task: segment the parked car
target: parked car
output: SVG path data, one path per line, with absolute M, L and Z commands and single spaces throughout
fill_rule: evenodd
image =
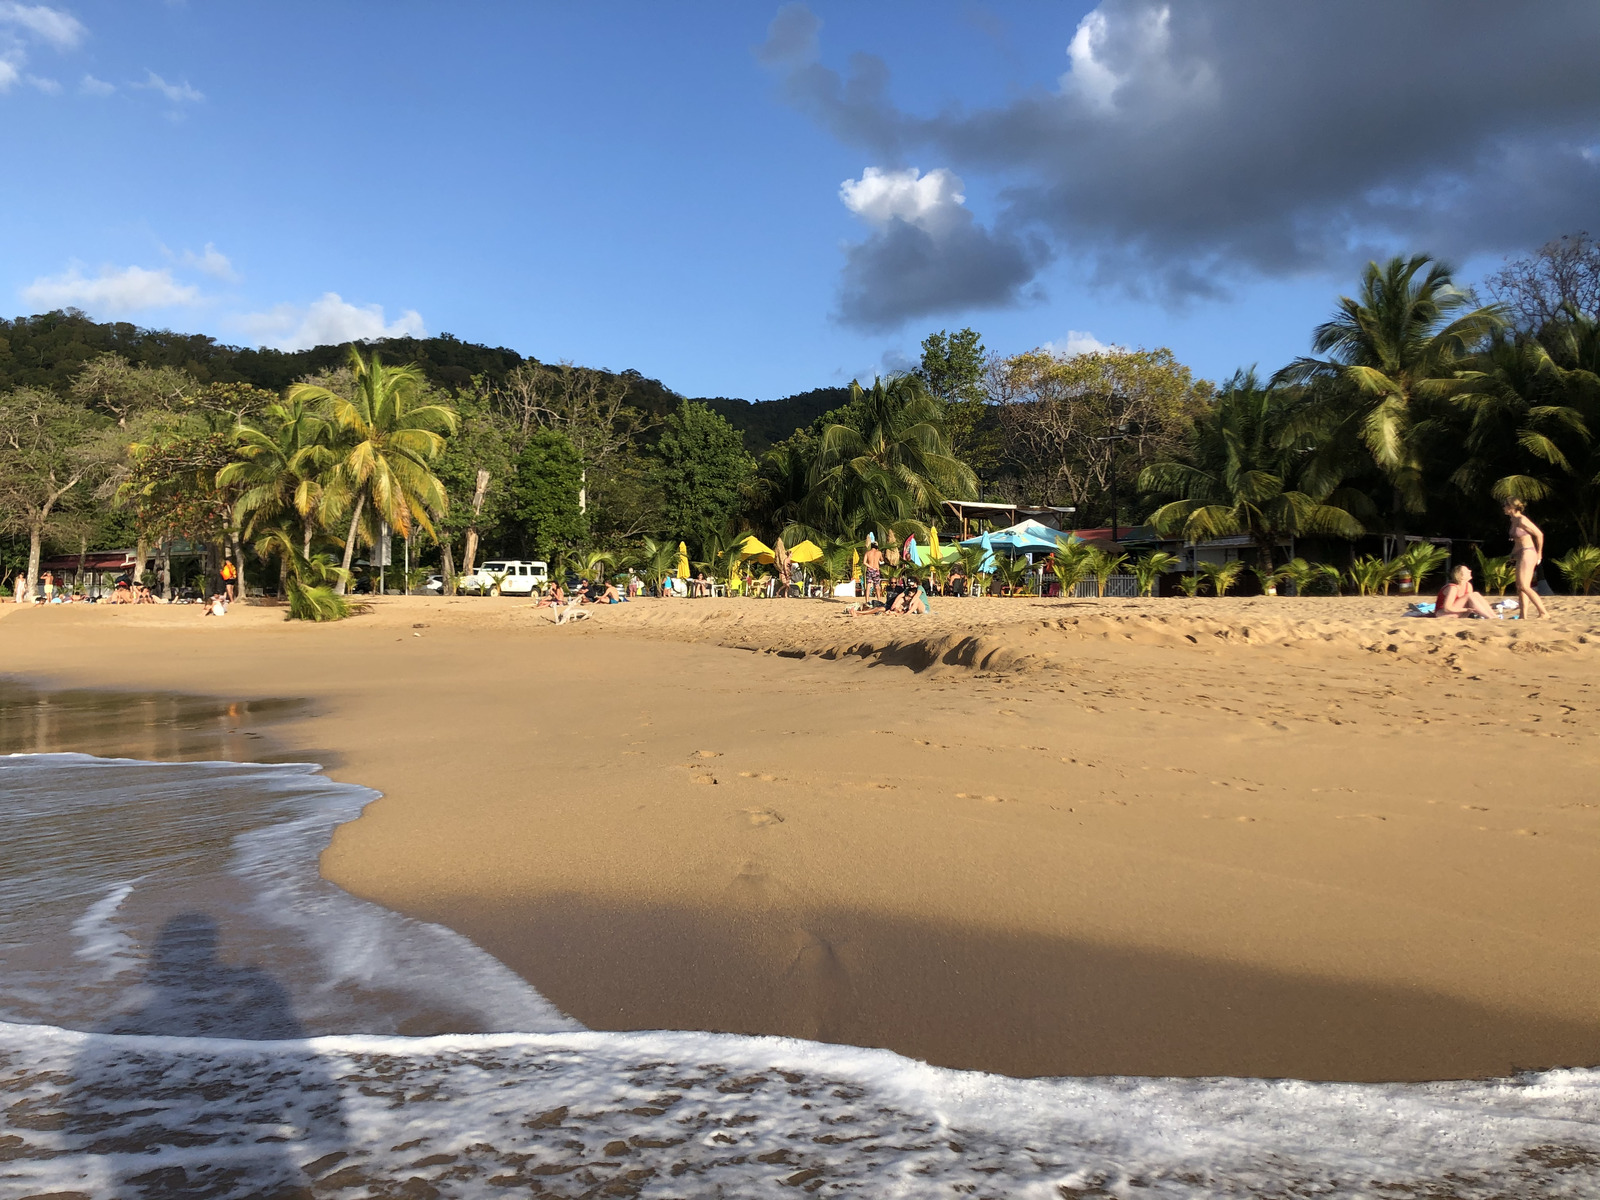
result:
M 441 594 L 444 589 L 444 581 L 442 575 L 437 574 L 433 574 L 428 576 L 424 584 L 424 592 L 428 594 Z
M 460 586 L 461 592 L 469 594 L 490 594 L 497 578 L 502 577 L 500 588 L 501 594 L 526 596 L 548 584 L 548 568 L 546 562 L 521 560 L 490 560 L 481 564 L 471 575 L 463 576 Z

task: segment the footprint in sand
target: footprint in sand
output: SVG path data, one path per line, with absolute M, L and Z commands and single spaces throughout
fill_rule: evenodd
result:
M 981 799 L 990 803 L 999 803 L 1004 802 L 998 795 L 988 794 L 980 795 L 975 793 L 957 792 L 956 797 L 962 799 Z
M 784 823 L 785 819 L 782 814 L 776 810 L 768 808 L 749 808 L 742 810 L 748 822 L 753 827 L 764 827 Z
M 1486 806 L 1470 805 L 1462 805 L 1461 808 L 1468 811 L 1490 811 Z
M 766 782 L 773 782 L 777 781 L 779 777 L 770 773 L 760 773 L 752 771 L 739 771 L 740 777 L 760 780 Z
M 693 757 L 704 759 L 709 759 L 721 756 L 722 752 L 702 749 L 694 752 Z
M 692 782 L 696 784 L 714 785 L 718 783 L 717 779 L 713 775 L 707 774 L 704 774 L 693 777 Z

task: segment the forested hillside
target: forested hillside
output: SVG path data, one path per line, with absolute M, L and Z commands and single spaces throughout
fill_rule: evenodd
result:
M 75 309 L 0 321 L 0 393 L 28 385 L 65 393 L 86 363 L 104 353 L 116 353 L 135 366 L 176 368 L 202 383 L 244 383 L 276 393 L 308 375 L 321 375 L 343 366 L 348 351 L 344 345 L 321 346 L 301 351 L 244 348 L 222 344 L 209 336 L 143 328 L 124 322 L 99 324 Z M 465 342 L 448 333 L 429 338 L 393 338 L 370 343 L 389 362 L 418 364 L 430 383 L 452 392 L 468 387 L 476 375 L 497 386 L 523 362 L 538 362 L 510 349 Z M 849 398 L 846 388 L 823 388 L 767 403 L 719 397 L 700 400 L 744 434 L 746 450 L 758 454 Z M 635 370 L 597 373 L 625 385 L 624 402 L 659 421 L 677 409 L 685 396 Z

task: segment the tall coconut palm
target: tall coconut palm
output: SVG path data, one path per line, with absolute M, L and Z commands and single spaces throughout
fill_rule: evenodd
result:
M 1161 532 L 1177 531 L 1188 540 L 1245 534 L 1255 546 L 1261 571 L 1271 572 L 1273 549 L 1282 537 L 1299 534 L 1324 534 L 1354 538 L 1364 531 L 1360 522 L 1340 503 L 1357 504 L 1355 496 L 1301 491 L 1292 478 L 1299 452 L 1289 434 L 1292 412 L 1280 391 L 1262 385 L 1253 370 L 1236 372 L 1197 427 L 1192 451 L 1183 459 L 1156 463 L 1142 471 L 1140 482 L 1146 492 L 1171 498 L 1151 514 L 1150 521 Z
M 1324 358 L 1301 357 L 1277 373 L 1273 384 L 1331 380 L 1345 386 L 1325 391 L 1306 416 L 1319 425 L 1320 463 L 1334 462 L 1359 444 L 1392 485 L 1397 508 L 1419 512 L 1423 505 L 1422 465 L 1415 435 L 1417 424 L 1427 416 L 1427 400 L 1452 376 L 1461 359 L 1507 323 L 1498 306 L 1476 307 L 1472 294 L 1453 285 L 1450 267 L 1423 255 L 1366 265 L 1358 298 L 1341 297 L 1335 317 L 1316 328 L 1312 348 Z
M 1539 343 L 1527 337 L 1510 338 L 1495 334 L 1487 348 L 1467 363 L 1446 390 L 1467 423 L 1459 444 L 1467 454 L 1450 479 L 1465 495 L 1487 492 L 1500 502 L 1517 497 L 1526 501 L 1546 500 L 1575 472 L 1571 455 L 1585 450 L 1591 437 L 1581 410 L 1566 403 L 1566 374 Z
M 367 360 L 353 344 L 348 352 L 353 394 L 349 399 L 321 386 L 297 383 L 286 392 L 285 402 L 324 405 L 339 434 L 334 463 L 324 482 L 324 501 L 331 512 L 350 512 L 342 568 L 348 573 L 364 516 L 373 516 L 399 534 L 407 534 L 415 527 L 434 536 L 432 517 L 444 514 L 447 503 L 445 488 L 430 466 L 457 425 L 456 412 L 443 405 L 417 402 L 425 395 L 425 377 L 418 366 L 385 367 L 376 351 Z M 342 595 L 346 583 L 342 578 L 337 587 Z
M 973 471 L 953 455 L 943 426 L 941 408 L 916 375 L 900 375 L 887 380 L 877 379 L 870 391 L 852 383 L 849 420 L 825 427 L 811 474 L 811 507 L 821 523 L 849 537 L 873 530 L 880 538 L 921 529 L 921 522 L 936 516 L 945 499 L 971 498 L 977 487 Z
M 252 422 L 241 421 L 234 430 L 237 459 L 218 472 L 217 486 L 239 489 L 239 497 L 235 504 L 245 536 L 253 536 L 259 529 L 292 515 L 299 525 L 301 556 L 308 557 L 323 497 L 322 477 L 336 461 L 329 441 L 334 430 L 325 412 L 302 396 L 270 405 Z

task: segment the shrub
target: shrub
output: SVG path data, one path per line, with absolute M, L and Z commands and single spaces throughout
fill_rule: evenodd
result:
M 1554 566 L 1561 571 L 1573 593 L 1589 595 L 1600 580 L 1600 547 L 1579 546 L 1553 562 Z
M 1146 597 L 1153 595 L 1156 582 L 1160 575 L 1169 571 L 1178 564 L 1179 560 L 1176 555 L 1163 551 L 1156 551 L 1137 556 L 1131 563 L 1130 569 L 1138 584 L 1139 595 Z

